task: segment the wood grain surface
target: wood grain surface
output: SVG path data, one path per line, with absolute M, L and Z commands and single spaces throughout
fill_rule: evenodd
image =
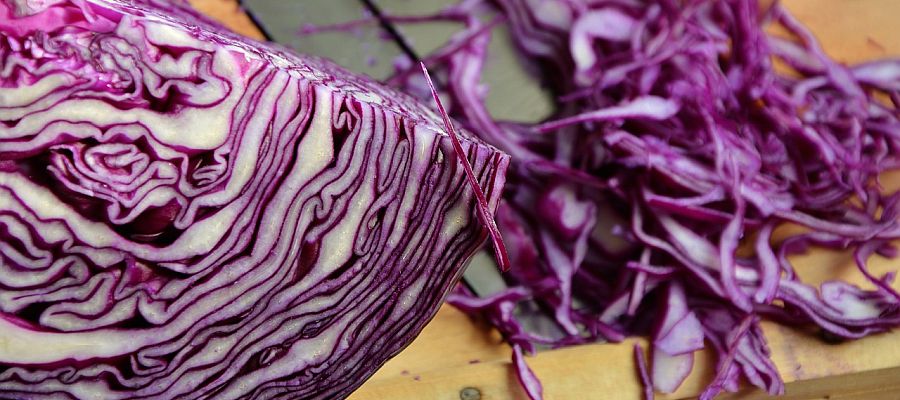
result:
M 460 399 L 463 391 L 468 395 L 479 394 L 482 400 L 524 399 L 510 365 L 510 350 L 489 327 L 471 319 L 449 306 L 444 306 L 415 342 L 387 364 L 352 396 L 351 400 Z M 827 344 L 807 333 L 765 322 L 763 328 L 773 353 L 772 357 L 787 385 L 786 399 L 900 400 L 900 332 L 896 331 L 842 344 Z M 900 36 L 896 32 L 900 8 L 899 0 L 784 0 L 783 4 L 816 33 L 828 53 L 841 61 L 851 63 L 900 54 Z M 633 339 L 623 343 L 590 345 L 544 352 L 529 358 L 529 363 L 543 382 L 547 399 L 640 399 L 641 391 L 632 356 Z M 812 282 L 842 279 L 868 286 L 854 266 L 850 255 L 842 251 L 817 251 L 793 259 L 803 279 Z M 234 0 L 190 0 L 196 7 L 240 33 L 260 39 L 261 34 Z M 698 357 L 694 372 L 676 394 L 658 397 L 665 400 L 695 398 L 713 374 L 713 355 L 705 352 Z M 871 269 L 876 272 L 899 269 L 896 261 L 873 259 Z M 720 397 L 724 399 L 758 399 L 767 397 L 757 389 Z M 900 174 L 885 179 L 892 186 L 900 186 Z

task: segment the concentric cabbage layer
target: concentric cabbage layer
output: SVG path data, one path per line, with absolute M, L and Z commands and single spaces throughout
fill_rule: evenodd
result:
M 347 394 L 414 338 L 438 307 L 463 266 L 487 235 L 474 216 L 474 198 L 457 155 L 435 114 L 412 100 L 318 59 L 298 57 L 281 49 L 235 37 L 183 6 L 160 1 L 88 0 L 68 1 L 0 0 L 0 398 L 150 399 L 333 398 Z M 493 210 L 497 206 L 508 157 L 466 135 L 463 146 Z

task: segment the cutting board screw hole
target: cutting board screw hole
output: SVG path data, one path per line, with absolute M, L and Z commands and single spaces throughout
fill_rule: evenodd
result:
M 479 389 L 471 387 L 467 387 L 462 389 L 459 394 L 460 400 L 481 400 L 481 393 Z

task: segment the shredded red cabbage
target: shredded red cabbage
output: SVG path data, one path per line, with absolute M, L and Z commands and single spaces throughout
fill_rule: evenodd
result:
M 423 61 L 444 81 L 450 114 L 481 138 L 514 156 L 497 223 L 510 250 L 511 270 L 503 276 L 510 288 L 482 299 L 462 287 L 449 300 L 461 309 L 486 316 L 513 346 L 519 377 L 532 399 L 541 398 L 540 384 L 523 362 L 522 351 L 534 351 L 536 345 L 557 347 L 647 334 L 652 338 L 651 371 L 645 376 L 659 392 L 674 392 L 692 369 L 694 351 L 711 346 L 718 355 L 717 374 L 701 398 L 737 389 L 741 378 L 775 395 L 785 389 L 758 323 L 764 318 L 815 328 L 833 337 L 858 338 L 900 325 L 900 295 L 889 285 L 894 275 L 876 276 L 865 266 L 870 255 L 894 256 L 892 241 L 900 236 L 898 192 L 887 192 L 878 184 L 881 173 L 897 168 L 900 133 L 900 60 L 890 59 L 847 67 L 826 56 L 812 34 L 777 4 L 763 9 L 753 0 L 675 1 L 468 0 L 448 7 L 441 14 L 415 19 L 463 22 L 465 28 Z M 557 97 L 557 113 L 551 120 L 534 125 L 495 120 L 484 105 L 487 91 L 482 75 L 493 25 L 505 24 L 529 67 Z M 788 256 L 805 252 L 810 246 L 852 250 L 858 267 L 876 289 L 867 291 L 845 282 L 831 281 L 817 287 L 804 283 L 794 271 Z M 523 322 L 530 312 L 548 310 L 560 334 L 530 331 Z M 427 93 L 411 65 L 388 80 L 419 96 Z M 776 241 L 772 232 L 786 222 L 804 227 Z M 763 29 L 768 24 L 778 25 L 790 35 L 774 36 Z
M 652 386 L 652 382 L 649 375 L 643 348 L 639 343 L 634 343 L 633 350 L 636 364 L 638 369 L 638 374 L 644 387 L 644 398 L 647 400 L 652 400 L 655 396 Z
M 507 252 L 500 233 L 493 216 L 493 212 L 467 158 L 451 120 L 446 111 L 424 63 L 419 63 L 423 72 L 447 133 L 448 133 L 455 151 L 460 160 L 465 172 L 467 180 L 474 193 L 477 200 L 476 207 L 480 219 L 489 232 L 500 269 L 506 272 L 509 268 L 509 261 Z

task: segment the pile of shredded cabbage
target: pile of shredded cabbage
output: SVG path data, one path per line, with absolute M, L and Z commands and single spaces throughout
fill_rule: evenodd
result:
M 742 379 L 775 395 L 785 390 L 759 325 L 762 318 L 814 329 L 831 338 L 858 338 L 900 325 L 900 296 L 891 286 L 892 274 L 877 276 L 866 268 L 872 254 L 890 257 L 896 253 L 891 241 L 900 237 L 898 193 L 882 189 L 878 176 L 897 167 L 900 136 L 900 60 L 885 60 L 847 67 L 826 56 L 811 33 L 777 4 L 763 8 L 754 0 L 616 0 L 587 2 L 571 0 L 463 0 L 430 17 L 384 16 L 397 22 L 458 21 L 465 25 L 448 43 L 422 60 L 442 82 L 451 115 L 486 141 L 514 156 L 497 221 L 508 249 L 512 269 L 503 275 L 509 288 L 483 299 L 462 287 L 449 300 L 466 311 L 486 316 L 512 345 L 519 378 L 532 399 L 542 398 L 542 386 L 522 359 L 537 346 L 559 347 L 646 334 L 652 342 L 649 372 L 641 373 L 648 392 L 674 392 L 691 371 L 695 351 L 711 347 L 717 355 L 716 375 L 700 399 L 737 389 Z M 550 120 L 534 125 L 498 121 L 486 110 L 483 76 L 493 26 L 505 26 L 521 52 L 522 59 L 556 97 L 557 112 Z M 806 252 L 811 246 L 850 250 L 873 291 L 835 280 L 812 287 L 796 275 L 789 256 Z M 387 81 L 428 98 L 416 65 L 399 63 L 399 72 Z M 555 326 L 537 332 L 522 321 L 537 311 L 550 313 Z M 767 33 L 766 25 L 777 25 L 788 34 L 777 36 Z M 787 224 L 795 225 L 777 237 L 772 232 Z M 636 352 L 643 371 L 642 352 Z

